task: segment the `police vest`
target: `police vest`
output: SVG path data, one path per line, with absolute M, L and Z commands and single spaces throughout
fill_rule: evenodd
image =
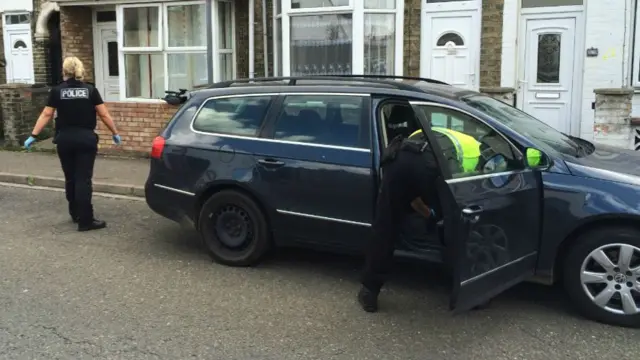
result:
M 465 173 L 477 171 L 478 163 L 481 155 L 480 148 L 480 143 L 473 137 L 457 131 L 440 127 L 433 127 L 430 129 L 440 135 L 439 138 L 444 138 L 446 142 L 438 141 L 440 146 L 445 153 L 450 153 L 455 159 L 457 163 L 461 167 L 460 172 L 465 172 Z M 417 130 L 408 137 L 410 138 L 418 136 L 422 133 L 422 130 Z M 446 151 L 452 146 L 452 151 Z

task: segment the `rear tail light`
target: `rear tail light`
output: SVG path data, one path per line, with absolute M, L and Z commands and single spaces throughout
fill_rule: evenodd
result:
M 165 145 L 165 139 L 161 136 L 156 136 L 153 141 L 152 146 L 150 157 L 156 159 L 160 159 L 162 155 Z

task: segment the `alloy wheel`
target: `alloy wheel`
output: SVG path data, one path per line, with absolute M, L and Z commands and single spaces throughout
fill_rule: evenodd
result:
M 634 315 L 640 313 L 640 248 L 627 244 L 616 243 L 602 246 L 592 251 L 584 260 L 581 267 L 581 281 L 583 289 L 589 298 L 598 306 L 609 312 L 620 315 Z

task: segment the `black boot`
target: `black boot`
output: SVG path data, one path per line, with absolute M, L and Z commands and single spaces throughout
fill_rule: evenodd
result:
M 367 312 L 376 312 L 378 309 L 378 294 L 379 292 L 371 290 L 363 286 L 362 286 L 358 294 L 358 300 L 363 310 Z
M 82 232 L 94 230 L 97 230 L 105 228 L 107 224 L 103 221 L 95 219 L 92 220 L 87 222 L 80 222 L 78 225 L 78 231 Z

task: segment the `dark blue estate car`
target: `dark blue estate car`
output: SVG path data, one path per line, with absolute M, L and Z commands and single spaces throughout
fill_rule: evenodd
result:
M 245 266 L 257 263 L 273 246 L 301 246 L 355 253 L 362 252 L 369 238 L 379 179 L 382 175 L 379 166 L 380 152 L 390 139 L 422 130 L 435 154 L 442 174 L 439 192 L 441 204 L 432 204 L 444 218 L 436 227 L 428 227 L 418 215 L 408 217 L 396 254 L 447 264 L 453 271 L 454 287 L 450 307 L 459 311 L 469 309 L 522 281 L 533 279 L 548 284 L 562 282 L 573 305 L 589 318 L 611 324 L 640 327 L 640 158 L 631 151 L 599 145 L 560 133 L 520 110 L 487 96 L 427 79 L 387 79 L 357 76 L 236 80 L 170 98 L 183 104 L 153 145 L 150 174 L 146 186 L 146 201 L 154 211 L 175 221 L 192 223 L 201 234 L 213 258 L 227 265 Z M 447 128 L 467 135 L 494 155 L 475 171 L 463 172 L 446 161 L 432 127 Z

